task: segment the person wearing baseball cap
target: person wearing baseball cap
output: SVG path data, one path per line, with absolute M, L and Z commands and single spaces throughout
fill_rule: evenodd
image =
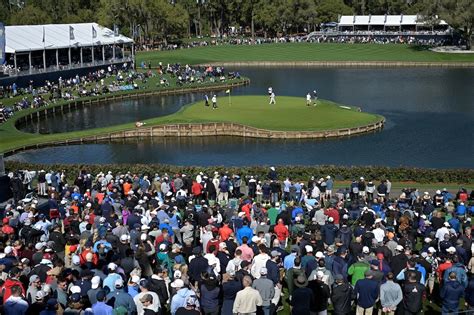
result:
M 260 277 L 253 281 L 252 288 L 256 289 L 259 293 L 262 299 L 262 307 L 264 314 L 269 314 L 270 310 L 271 302 L 275 295 L 275 286 L 272 280 L 268 279 L 267 276 L 268 271 L 266 267 L 261 267 L 259 271 Z
M 139 279 L 138 283 L 140 291 L 134 298 L 134 301 L 137 307 L 137 314 L 146 314 L 146 312 L 156 312 L 153 314 L 158 314 L 158 313 L 162 307 L 161 304 L 160 299 L 157 293 L 150 291 L 150 281 L 146 279 Z
M 114 299 L 113 308 L 115 309 L 124 308 L 130 313 L 136 312 L 136 305 L 132 297 L 125 291 L 124 286 L 124 282 L 121 277 L 116 279 L 114 283 L 114 291 L 111 291 L 107 296 L 107 301 Z M 105 284 L 105 279 L 104 282 Z

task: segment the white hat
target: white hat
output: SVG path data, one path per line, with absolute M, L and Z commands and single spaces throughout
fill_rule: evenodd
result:
M 328 222 L 333 222 L 334 220 L 334 218 L 333 217 L 329 217 L 328 220 Z
M 180 270 L 175 270 L 174 275 L 173 273 L 173 278 L 176 279 L 180 279 L 182 276 L 182 274 Z
M 427 237 L 424 239 L 425 244 L 426 243 L 429 243 L 433 240 L 431 238 Z
M 147 225 L 142 225 L 141 228 L 142 231 L 147 230 L 148 230 L 151 228 Z
M 324 272 L 320 271 L 317 271 L 316 273 L 316 277 L 320 279 L 324 277 Z
M 140 281 L 140 277 L 136 276 L 138 275 L 134 275 L 130 278 L 130 282 L 133 283 L 138 283 Z
M 441 190 L 437 190 L 436 193 L 437 194 L 441 194 Z
M 404 247 L 401 245 L 397 245 L 396 248 L 396 250 L 400 251 L 404 251 Z
M 262 267 L 261 269 L 260 267 L 260 274 L 263 275 L 267 275 L 268 271 L 266 267 Z
M 99 287 L 100 281 L 100 277 L 98 276 L 94 276 L 91 280 L 91 284 L 92 284 L 91 288 L 93 289 L 97 289 Z
M 105 223 L 106 222 L 106 218 L 104 217 L 100 217 L 99 222 L 101 223 Z
M 117 287 L 122 287 L 124 285 L 123 280 L 124 279 L 120 278 L 116 280 L 114 284 L 116 288 Z
M 244 212 L 239 212 L 238 215 L 240 217 L 246 216 L 246 213 Z
M 330 179 L 332 177 L 328 175 L 327 177 L 326 175 L 326 179 Z
M 107 268 L 111 270 L 116 270 L 117 266 L 115 263 L 112 262 L 108 264 Z
M 10 254 L 13 250 L 14 249 L 10 246 L 6 246 L 4 250 L 4 252 L 6 255 Z
M 146 233 L 142 233 L 140 237 L 141 241 L 146 241 L 147 239 L 147 234 Z
M 450 227 L 450 224 L 448 222 L 444 222 L 444 226 L 446 227 Z
M 275 171 L 275 167 L 274 168 L 273 166 L 269 168 L 273 171 Z
M 305 250 L 307 253 L 311 252 L 312 254 L 313 250 L 313 247 L 310 245 L 307 245 L 305 246 Z
M 35 245 L 35 249 L 39 251 L 40 250 L 46 245 L 42 242 L 40 242 Z
M 92 207 L 92 205 L 89 201 L 86 205 L 87 209 L 88 208 Z
M 45 293 L 41 290 L 39 291 L 37 291 L 35 297 L 36 300 L 40 300 L 44 298 L 45 297 Z
M 456 248 L 452 246 L 450 247 L 446 250 L 446 251 L 450 253 L 452 253 L 456 252 Z
M 80 263 L 80 257 L 77 255 L 73 255 L 72 258 L 72 264 L 75 265 L 79 265 Z
M 364 246 L 362 250 L 363 253 L 369 253 L 370 251 L 369 247 L 365 246 Z
M 251 240 L 253 243 L 259 242 L 260 240 L 261 239 L 257 236 L 253 236 Z
M 426 215 L 422 214 L 420 217 L 421 219 L 426 220 Z
M 64 205 L 65 203 L 66 205 L 67 201 L 66 199 L 62 199 L 60 203 Z
M 171 287 L 174 288 L 180 288 L 184 287 L 184 281 L 180 279 L 176 279 L 171 283 Z
M 316 252 L 315 257 L 319 259 L 324 258 L 325 257 L 323 253 L 321 251 L 317 251 L 319 252 Z
M 75 285 L 71 287 L 70 290 L 71 294 L 77 293 L 81 293 L 81 287 L 76 285 Z
M 375 221 L 375 223 L 379 223 L 383 221 L 382 220 L 381 218 L 377 218 Z
M 159 245 L 159 250 L 163 251 L 166 250 L 166 244 L 163 243 Z
M 128 238 L 127 234 L 123 234 L 122 236 L 121 234 L 120 241 L 125 242 L 129 239 Z
M 428 250 L 428 252 L 432 253 L 436 253 L 436 249 L 433 247 L 429 247 Z

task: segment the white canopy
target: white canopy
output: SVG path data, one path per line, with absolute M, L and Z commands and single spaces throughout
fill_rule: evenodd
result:
M 5 26 L 6 46 L 6 53 L 26 52 L 47 49 L 59 49 L 73 47 L 89 47 L 93 45 L 104 45 L 128 43 L 133 43 L 133 40 L 123 35 L 114 36 L 114 31 L 95 23 L 81 23 L 77 24 L 59 24 L 39 25 Z M 70 38 L 72 34 L 74 39 Z
M 358 15 L 348 16 L 344 15 L 340 17 L 339 26 L 369 25 L 401 26 L 402 25 L 425 25 L 429 24 L 422 20 L 422 16 L 414 15 Z M 438 25 L 449 25 L 443 20 L 438 21 Z

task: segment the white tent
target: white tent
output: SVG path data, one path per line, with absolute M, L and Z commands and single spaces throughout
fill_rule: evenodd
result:
M 8 26 L 5 27 L 6 45 L 6 53 L 11 53 L 24 52 L 47 49 L 60 49 L 72 47 L 89 47 L 95 45 L 108 45 L 128 43 L 133 43 L 133 40 L 125 36 L 119 34 L 114 37 L 114 31 L 105 27 L 101 26 L 96 23 L 81 23 L 79 24 L 58 24 L 40 25 Z
M 15 71 L 15 75 L 22 74 L 31 74 L 37 72 L 47 72 L 94 66 L 99 66 L 117 63 L 134 61 L 134 51 L 133 40 L 114 31 L 95 23 L 78 23 L 74 24 L 23 25 L 5 27 L 5 36 L 6 42 L 5 51 L 9 58 L 9 64 Z M 130 55 L 125 56 L 123 52 L 127 50 Z
M 362 15 L 356 15 L 348 16 L 344 15 L 340 17 L 339 26 L 347 27 L 371 25 L 395 26 L 400 27 L 403 25 L 424 26 L 428 26 L 428 23 L 423 20 L 421 16 L 415 15 Z M 447 24 L 444 20 L 440 20 L 437 24 L 446 26 Z

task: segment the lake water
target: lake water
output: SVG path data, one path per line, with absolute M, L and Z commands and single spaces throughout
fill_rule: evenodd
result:
M 319 97 L 348 105 L 360 106 L 364 111 L 382 114 L 387 120 L 384 130 L 376 133 L 348 138 L 325 140 L 273 140 L 230 137 L 144 139 L 119 142 L 53 147 L 19 153 L 8 158 L 40 163 L 165 163 L 183 165 L 275 165 L 298 164 L 373 165 L 448 168 L 474 168 L 474 69 L 422 68 L 253 68 L 238 68 L 242 74 L 251 78 L 251 85 L 234 89 L 232 95 L 255 94 L 266 94 L 268 86 L 272 86 L 278 100 L 278 95 L 301 96 L 303 104 L 306 93 L 316 89 Z M 184 104 L 202 99 L 203 94 L 189 94 L 181 96 L 161 96 L 111 103 L 93 108 L 85 108 L 60 116 L 48 117 L 23 129 L 31 132 L 50 133 L 92 128 L 145 119 L 175 112 Z M 222 99 L 226 96 L 221 92 L 217 95 Z

